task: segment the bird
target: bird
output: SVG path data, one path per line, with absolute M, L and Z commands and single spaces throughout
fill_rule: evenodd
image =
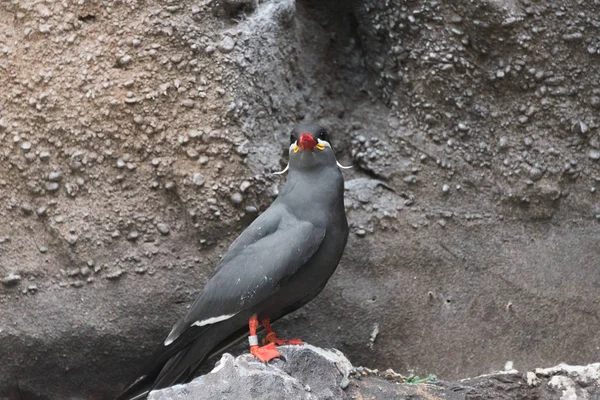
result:
M 305 122 L 298 125 L 291 131 L 288 164 L 279 174 L 288 173 L 286 181 L 277 198 L 235 239 L 221 259 L 212 276 L 185 316 L 177 322 L 155 352 L 141 375 L 118 396 L 115 400 L 137 400 L 146 398 L 150 391 L 189 381 L 202 363 L 248 336 L 250 351 L 259 361 L 266 362 L 281 355 L 275 346 L 285 344 L 303 344 L 301 339 L 280 339 L 272 329 L 271 323 L 307 304 L 321 292 L 339 264 L 348 239 L 349 229 L 344 206 L 344 181 L 341 169 L 345 169 L 336 159 L 328 131 L 316 122 Z M 257 335 L 260 324 L 267 333 L 260 347 Z

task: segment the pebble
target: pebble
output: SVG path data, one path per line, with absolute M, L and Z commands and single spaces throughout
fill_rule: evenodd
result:
M 147 272 L 148 271 L 148 267 L 146 266 L 142 266 L 134 269 L 134 273 L 135 272 L 139 274 L 143 274 Z
M 134 241 L 138 239 L 139 235 L 140 234 L 136 231 L 131 231 L 127 236 L 127 240 L 132 241 Z
M 68 234 L 66 238 L 67 242 L 71 245 L 74 245 L 76 243 L 78 239 L 78 235 L 74 234 Z
M 203 134 L 204 133 L 200 131 L 195 129 L 193 129 L 189 131 L 189 137 L 193 139 L 201 137 Z
M 59 184 L 55 182 L 49 182 L 47 183 L 46 183 L 45 187 L 47 191 L 52 192 L 57 191 L 59 188 Z
M 106 275 L 106 278 L 110 280 L 115 280 L 121 277 L 124 273 L 124 272 L 122 269 L 118 268 L 111 272 Z
M 79 190 L 79 186 L 76 184 L 67 183 L 65 186 L 66 191 L 69 196 L 74 197 L 76 196 Z
M 31 142 L 24 142 L 23 144 L 22 142 L 21 148 L 24 152 L 28 152 L 31 148 L 32 146 Z
M 231 201 L 235 204 L 241 204 L 243 201 L 243 197 L 241 193 L 237 192 L 236 192 L 231 195 Z
M 499 140 L 499 145 L 501 149 L 507 149 L 509 146 L 509 142 L 507 137 L 505 136 L 501 136 Z
M 254 214 L 258 212 L 258 209 L 254 206 L 248 205 L 245 209 L 246 212 L 250 214 Z
M 33 293 L 37 292 L 38 288 L 37 285 L 33 284 L 32 284 L 28 286 L 27 289 L 29 292 Z
M 191 99 L 185 99 L 184 101 L 183 99 L 182 105 L 187 108 L 194 108 L 195 104 L 195 102 Z
M 195 149 L 191 148 L 189 148 L 186 152 L 188 157 L 191 159 L 194 159 L 198 158 L 199 154 Z
M 538 168 L 533 167 L 529 172 L 529 176 L 532 181 L 536 181 L 540 180 L 543 174 L 543 172 Z
M 246 155 L 250 152 L 249 151 L 247 147 L 247 141 L 246 141 L 242 143 L 236 148 L 236 153 L 239 155 Z
M 247 189 L 251 186 L 251 183 L 248 181 L 246 180 L 242 182 L 240 186 L 240 191 L 243 193 L 245 193 Z
M 39 155 L 40 160 L 44 161 L 48 161 L 50 158 L 50 153 L 47 151 L 41 151 Z
M 21 205 L 21 209 L 24 214 L 27 215 L 31 215 L 33 212 L 33 206 L 29 203 L 22 203 Z
M 57 182 L 61 180 L 62 178 L 62 172 L 60 171 L 51 171 L 48 176 L 48 180 L 52 182 Z
M 80 280 L 76 280 L 70 283 L 71 285 L 72 286 L 76 288 L 80 288 L 84 286 L 84 282 Z
M 589 151 L 588 155 L 590 159 L 595 161 L 600 160 L 600 151 L 596 150 L 597 149 L 593 149 Z
M 132 57 L 128 55 L 124 55 L 118 59 L 118 65 L 120 66 L 124 66 L 129 65 L 132 61 Z
M 198 162 L 200 165 L 204 165 L 208 163 L 209 159 L 207 156 L 203 155 L 198 158 Z
M 356 235 L 360 237 L 364 237 L 366 234 L 366 230 L 364 229 L 360 229 L 356 231 Z
M 350 383 L 350 379 L 349 381 L 348 377 L 344 376 L 341 381 L 339 385 L 342 390 L 346 389 L 349 385 Z
M 235 42 L 232 38 L 228 36 L 224 36 L 224 37 L 221 41 L 218 46 L 218 48 L 220 52 L 225 54 L 230 53 L 232 52 L 235 46 Z
M 176 186 L 175 182 L 171 181 L 167 181 L 164 186 L 165 190 L 166 190 L 170 191 L 175 189 L 176 187 Z
M 193 184 L 199 187 L 203 186 L 205 183 L 205 179 L 203 175 L 199 173 L 194 173 L 192 177 L 192 180 Z
M 1 279 L 2 284 L 7 287 L 13 286 L 17 284 L 17 283 L 21 281 L 21 276 L 17 274 L 10 273 L 10 274 Z
M 450 186 L 448 184 L 444 184 L 442 187 L 442 190 L 444 193 L 448 193 L 450 189 Z
M 416 182 L 417 178 L 417 176 L 415 175 L 409 175 L 402 179 L 406 183 L 412 184 Z
M 163 235 L 167 235 L 170 233 L 170 229 L 168 225 L 164 223 L 160 223 L 158 224 L 157 225 L 157 230 Z
M 574 124 L 572 128 L 572 132 L 578 134 L 585 134 L 589 131 L 589 127 L 582 121 L 578 121 L 578 122 Z

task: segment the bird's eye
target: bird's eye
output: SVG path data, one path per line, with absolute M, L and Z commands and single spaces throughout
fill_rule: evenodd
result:
M 327 132 L 325 130 L 321 130 L 319 133 L 318 138 L 322 140 L 327 140 Z

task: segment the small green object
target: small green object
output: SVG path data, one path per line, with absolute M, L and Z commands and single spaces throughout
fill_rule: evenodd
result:
M 406 383 L 413 384 L 428 383 L 432 383 L 437 381 L 437 377 L 433 374 L 429 374 L 428 376 L 424 378 L 420 378 L 419 376 L 412 376 L 408 378 L 407 377 Z

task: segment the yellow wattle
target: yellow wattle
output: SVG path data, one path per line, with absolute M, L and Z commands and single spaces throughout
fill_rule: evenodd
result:
M 316 147 L 320 150 L 324 150 L 326 146 L 322 144 L 317 144 Z
M 300 147 L 296 145 L 293 149 L 293 152 L 296 153 L 299 151 Z

